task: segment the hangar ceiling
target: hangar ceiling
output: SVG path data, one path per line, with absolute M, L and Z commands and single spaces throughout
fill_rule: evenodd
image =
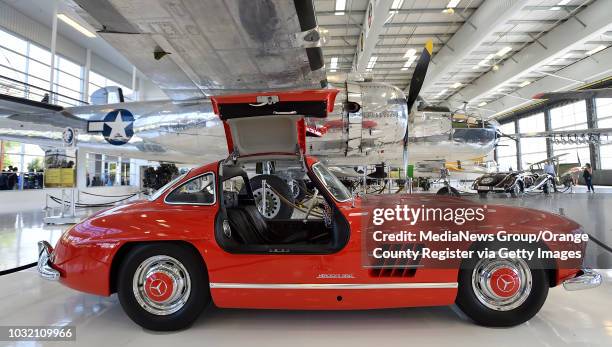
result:
M 577 87 L 596 78 L 602 78 L 609 70 L 604 59 L 597 59 L 612 43 L 612 27 L 609 15 L 612 11 L 612 1 L 600 0 L 519 0 L 497 1 L 467 0 L 454 1 L 444 0 L 379 0 L 372 12 L 374 20 L 381 20 L 381 30 L 365 38 L 364 47 L 371 46 L 373 50 L 364 56 L 369 63 L 364 71 L 362 64 L 354 65 L 362 26 L 367 15 L 368 0 L 346 0 L 345 8 L 341 11 L 342 0 L 314 0 L 319 24 L 328 34 L 329 40 L 324 47 L 324 52 L 328 73 L 357 71 L 371 75 L 373 81 L 387 82 L 406 90 L 416 63 L 409 57 L 420 52 L 425 41 L 431 37 L 434 41 L 434 54 L 421 95 L 429 102 L 457 107 L 466 101 L 474 111 L 487 117 L 499 115 L 512 108 L 531 101 L 533 87 L 561 89 Z M 602 65 L 591 69 L 598 74 L 573 78 L 564 72 L 567 68 L 582 61 L 595 59 Z M 593 60 L 582 64 L 593 65 Z M 450 11 L 448 5 L 456 6 Z

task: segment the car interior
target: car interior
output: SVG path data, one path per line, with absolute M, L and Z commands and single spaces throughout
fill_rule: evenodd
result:
M 328 191 L 313 194 L 309 189 L 309 197 L 301 202 L 293 201 L 294 210 L 290 218 L 266 218 L 260 213 L 253 192 L 251 180 L 261 168 L 261 163 L 254 162 L 235 164 L 221 163 L 219 183 L 220 201 L 220 211 L 217 217 L 216 230 L 216 238 L 221 247 L 229 252 L 238 253 L 332 253 L 341 249 L 348 242 L 349 230 L 348 223 L 344 217 L 337 209 Z M 297 171 L 297 176 L 303 177 L 306 183 L 301 187 L 311 186 L 320 192 L 326 189 L 322 187 L 316 187 L 319 183 L 311 178 L 312 173 L 305 172 L 302 165 L 293 165 L 292 176 L 296 176 L 295 167 L 301 168 L 302 172 Z M 287 180 L 289 170 L 279 169 L 287 165 L 273 165 L 278 168 L 274 173 Z M 249 178 L 249 171 L 253 177 Z

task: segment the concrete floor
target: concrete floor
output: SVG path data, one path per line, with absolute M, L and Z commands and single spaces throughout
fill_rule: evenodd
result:
M 448 344 L 478 346 L 612 346 L 612 270 L 604 270 L 605 283 L 599 288 L 581 292 L 567 292 L 560 287 L 550 290 L 547 302 L 537 316 L 523 325 L 507 329 L 495 329 L 476 326 L 469 321 L 454 307 L 396 309 L 390 310 L 337 312 L 225 310 L 210 307 L 189 330 L 172 333 L 157 333 L 144 330 L 132 322 L 123 312 L 115 295 L 107 298 L 83 294 L 64 287 L 60 284 L 39 279 L 34 268 L 0 277 L 0 325 L 76 325 L 77 341 L 69 344 L 81 346 L 164 346 L 179 342 L 184 346 L 248 345 L 253 346 L 309 345 L 334 346 L 350 344 L 356 346 L 389 345 L 425 345 L 442 346 Z M 518 200 L 494 195 L 484 200 L 487 204 L 498 203 L 525 206 L 559 213 L 560 209 L 564 214 L 582 224 L 586 231 L 608 244 L 612 243 L 612 194 L 602 193 L 592 194 L 578 194 L 532 195 Z M 36 241 L 46 239 L 54 244 L 66 226 L 46 226 L 42 222 L 45 213 L 38 208 L 17 213 L 0 213 L 0 270 L 36 261 Z M 589 249 L 591 266 L 611 268 L 610 254 L 590 244 Z M 27 342 L 13 344 L 0 341 L 0 346 L 33 346 L 44 344 Z M 80 212 L 85 216 L 94 210 Z M 46 343 L 53 346 L 61 343 Z

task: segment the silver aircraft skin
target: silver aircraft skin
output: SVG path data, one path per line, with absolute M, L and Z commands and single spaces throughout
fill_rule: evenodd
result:
M 222 121 L 213 112 L 211 102 L 207 99 L 187 101 L 150 101 L 71 107 L 56 112 L 8 114 L 0 114 L 0 138 L 45 146 L 62 146 L 62 132 L 68 127 L 76 130 L 78 147 L 84 151 L 110 155 L 186 164 L 198 164 L 227 157 L 228 153 Z M 461 129 L 461 136 L 457 136 L 458 129 L 453 129 L 450 114 L 430 114 L 413 111 L 409 118 L 403 92 L 398 88 L 381 83 L 365 82 L 351 83 L 340 86 L 333 112 L 323 119 L 307 118 L 307 126 L 320 136 L 307 136 L 307 152 L 337 165 L 374 164 L 385 162 L 395 166 L 402 166 L 402 140 L 408 125 L 410 163 L 431 160 L 468 161 L 485 156 L 493 150 L 496 142 L 494 123 L 485 128 Z M 118 145 L 109 144 L 101 133 L 88 133 L 87 121 L 103 121 L 106 115 L 116 110 L 127 110 L 134 116 L 132 136 L 126 144 Z M 351 113 L 347 112 L 344 105 L 347 100 L 357 102 L 361 107 L 359 112 Z

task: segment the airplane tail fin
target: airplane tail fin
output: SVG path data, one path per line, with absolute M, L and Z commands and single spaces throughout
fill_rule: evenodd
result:
M 107 86 L 109 87 L 104 87 L 97 90 L 91 95 L 91 103 L 94 105 L 101 105 L 117 103 L 124 103 L 124 97 L 123 92 L 121 88 L 116 86 Z

